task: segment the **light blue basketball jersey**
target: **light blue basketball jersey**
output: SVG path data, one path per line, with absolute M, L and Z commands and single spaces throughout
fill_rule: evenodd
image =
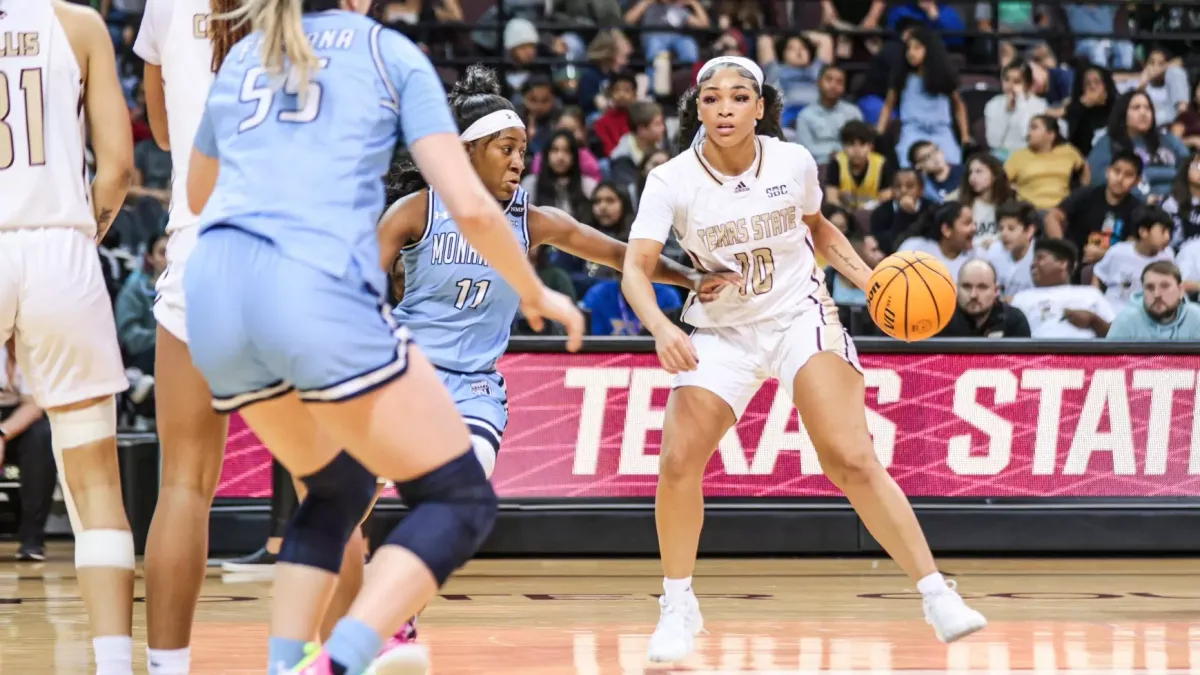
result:
M 520 307 L 520 297 L 483 259 L 465 240 L 443 202 L 429 189 L 426 230 L 420 239 L 406 246 L 402 252 L 405 274 L 405 293 L 393 314 L 398 323 L 408 328 L 425 356 L 438 368 L 459 373 L 491 372 L 507 347 L 512 323 Z M 528 250 L 528 195 L 519 187 L 505 210 L 505 215 L 519 242 Z
M 260 33 L 254 33 L 235 45 L 215 78 L 195 142 L 197 151 L 219 160 L 219 181 L 200 218 L 201 231 L 218 224 L 230 225 L 268 239 L 284 255 L 341 279 L 351 278 L 354 266 L 374 292 L 386 292 L 386 275 L 380 267 L 376 229 L 385 201 L 383 181 L 400 136 L 410 144 L 433 133 L 457 133 L 441 83 L 427 57 L 408 39 L 364 16 L 340 10 L 306 14 L 302 23 L 321 65 L 314 74 L 301 101 L 299 77 L 270 78 L 261 64 Z

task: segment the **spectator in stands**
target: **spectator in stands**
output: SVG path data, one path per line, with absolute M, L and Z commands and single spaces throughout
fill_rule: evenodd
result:
M 616 0 L 566 0 L 553 9 L 553 19 L 587 26 L 613 27 L 623 24 L 623 11 L 620 3 Z M 572 60 L 579 60 L 587 52 L 582 39 L 576 32 L 569 32 L 562 35 L 569 48 L 567 57 Z
M 589 289 L 580 303 L 581 307 L 590 313 L 590 334 L 597 336 L 626 336 L 649 335 L 635 313 L 629 306 L 620 289 L 619 277 L 617 280 L 607 280 L 596 283 Z M 659 308 L 670 317 L 673 313 L 677 316 L 682 304 L 679 294 L 673 287 L 655 282 L 653 286 Z
M 1075 55 L 1086 59 L 1091 63 L 1115 70 L 1128 70 L 1133 67 L 1134 51 L 1132 42 L 1125 40 L 1115 40 L 1110 37 L 1114 35 L 1117 4 L 1066 3 L 1061 6 L 1065 14 L 1069 28 L 1073 33 L 1085 35 L 1076 39 L 1075 46 Z
M 1083 155 L 1062 137 L 1058 121 L 1049 115 L 1036 115 L 1030 121 L 1027 136 L 1028 146 L 1013 152 L 1004 165 L 1005 172 L 1012 182 L 1017 198 L 1043 210 L 1055 207 L 1069 195 L 1073 185 L 1088 185 L 1090 181 L 1090 169 Z
M 51 441 L 51 431 L 45 413 L 33 400 L 32 395 L 17 367 L 15 352 L 15 338 L 10 338 L 6 344 L 0 344 L 0 465 L 15 465 L 19 472 L 20 520 L 18 526 L 19 547 L 16 553 L 16 561 L 41 562 L 45 560 L 45 529 L 52 505 L 57 473 Z
M 866 306 L 865 292 L 841 276 L 834 267 L 830 266 L 825 269 L 825 276 L 830 295 L 834 302 L 840 306 Z M 845 234 L 852 247 L 868 267 L 873 268 L 884 258 L 877 241 L 872 235 L 863 233 L 856 228 L 850 228 Z
M 579 153 L 580 166 L 583 176 L 599 181 L 603 178 L 598 161 L 593 153 L 586 147 L 587 137 L 587 129 L 581 109 L 576 106 L 567 106 L 562 110 L 554 124 L 553 130 L 566 130 L 571 132 L 575 137 L 580 148 Z M 535 155 L 530 171 L 535 174 L 539 172 L 545 155 L 545 152 Z
M 1070 284 L 1079 260 L 1077 248 L 1069 240 L 1038 239 L 1034 246 L 1034 259 L 1031 270 L 1034 287 L 1017 293 L 1010 304 L 1022 312 L 1028 320 L 1033 338 L 1052 338 L 1085 339 L 1105 336 L 1115 315 L 1107 300 L 1096 287 Z
M 648 101 L 638 101 L 629 106 L 630 131 L 623 136 L 610 156 L 609 178 L 636 200 L 638 187 L 641 183 L 641 174 L 639 168 L 649 155 L 658 150 L 667 150 L 666 128 L 661 108 L 656 103 Z
M 864 116 L 864 120 L 873 125 L 878 125 L 886 97 L 891 87 L 895 67 L 905 59 L 907 40 L 918 25 L 913 19 L 903 18 L 892 28 L 894 35 L 886 39 L 870 59 L 867 66 L 867 71 L 857 92 L 858 98 L 856 102 Z
M 1066 109 L 1065 120 L 1068 126 L 1070 143 L 1074 146 L 1085 156 L 1089 154 L 1097 137 L 1107 128 L 1117 97 L 1116 89 L 1110 71 L 1099 66 L 1089 65 L 1079 72 L 1072 85 L 1072 92 Z
M 658 149 L 644 157 L 642 162 L 639 166 L 639 181 L 634 192 L 630 195 L 634 202 L 640 201 L 640 196 L 644 190 L 646 181 L 651 171 L 665 163 L 672 158 L 672 154 L 668 151 L 664 149 Z
M 1200 341 L 1200 308 L 1189 302 L 1181 285 L 1181 271 L 1173 262 L 1159 261 L 1146 265 L 1141 274 L 1141 292 L 1133 296 L 1130 303 L 1115 318 L 1107 335 L 1107 339 L 1132 341 L 1151 340 Z
M 1018 292 L 1032 287 L 1031 270 L 1033 258 L 1033 244 L 1038 225 L 1035 209 L 1025 202 L 1009 201 L 997 208 L 996 214 L 999 230 L 998 237 L 985 252 L 985 256 L 995 272 L 998 288 L 1002 297 L 1010 299 Z
M 1177 247 L 1192 239 L 1200 236 L 1200 154 L 1193 154 L 1179 169 L 1169 195 L 1162 205 L 1162 209 L 1173 218 L 1172 246 Z
M 827 47 L 825 54 L 819 54 L 813 41 L 804 35 L 791 35 L 775 38 L 769 35 L 761 35 L 757 43 L 757 61 L 762 66 L 765 81 L 774 85 L 783 93 L 784 107 L 781 124 L 786 128 L 796 123 L 797 116 L 806 107 L 820 100 L 819 79 L 823 69 L 833 58 L 831 47 Z M 819 162 L 824 159 L 814 152 Z
M 1155 126 L 1153 105 L 1148 95 L 1143 91 L 1134 91 L 1119 97 L 1114 107 L 1105 135 L 1097 138 L 1088 156 L 1093 186 L 1103 184 L 1102 171 L 1120 151 L 1130 150 L 1137 153 L 1143 160 L 1142 183 L 1139 191 L 1155 195 L 1164 195 L 1168 193 L 1179 164 L 1191 154 L 1180 140 L 1169 132 L 1161 131 Z
M 527 175 L 522 181 L 522 186 L 529 194 L 530 201 L 535 205 L 559 208 L 578 220 L 585 219 L 589 208 L 589 199 L 597 184 L 595 180 L 583 176 L 580 167 L 579 146 L 572 132 L 564 130 L 554 131 L 547 145 L 546 157 L 537 174 Z
M 1171 126 L 1171 132 L 1176 136 L 1181 139 L 1185 146 L 1194 151 L 1200 150 L 1200 78 L 1197 78 L 1191 90 L 1191 98 Z
M 1064 114 L 1067 101 L 1071 93 L 1074 74 L 1071 70 L 1060 66 L 1052 49 L 1044 42 L 1039 42 L 1027 50 L 1026 62 L 1029 64 L 1032 75 L 1032 84 L 1031 93 L 1044 99 L 1048 105 L 1047 113 L 1059 119 Z
M 529 248 L 528 256 L 544 286 L 567 296 L 577 303 L 578 299 L 575 292 L 575 288 L 568 273 L 560 268 L 553 265 L 550 261 L 551 248 L 544 245 L 536 245 Z
M 1180 248 L 1175 260 L 1181 272 L 1184 291 L 1190 294 L 1200 293 L 1200 238 L 1194 238 L 1184 242 Z
M 119 342 L 126 358 L 125 366 L 136 368 L 145 374 L 154 374 L 154 352 L 157 323 L 153 313 L 153 306 L 156 294 L 154 286 L 166 267 L 166 248 L 167 238 L 164 233 L 153 241 L 149 251 L 145 254 L 142 267 L 128 277 L 117 298 L 115 308 L 115 316 Z
M 959 188 L 964 171 L 961 165 L 948 162 L 941 148 L 930 140 L 918 140 L 908 148 L 907 158 L 909 165 L 918 170 L 922 178 L 924 197 L 932 202 L 940 203 Z
M 858 29 L 869 31 L 878 29 L 881 24 L 887 4 L 884 0 L 821 0 L 821 25 L 843 31 Z
M 687 28 L 698 29 L 709 28 L 710 22 L 706 9 L 698 0 L 634 0 L 625 14 L 625 24 L 639 25 L 645 29 L 641 35 L 642 50 L 647 62 L 652 62 L 662 52 L 671 52 L 677 63 L 693 64 L 699 60 L 699 48 L 694 38 L 680 31 Z
M 976 229 L 974 247 L 986 250 L 996 238 L 998 232 L 996 210 L 998 205 L 1012 198 L 1012 193 L 1007 176 L 999 160 L 984 151 L 973 155 L 968 160 L 958 189 L 948 198 L 961 202 L 971 210 Z
M 1028 129 L 1032 118 L 1045 112 L 1047 108 L 1046 100 L 1032 93 L 1032 70 L 1026 62 L 1012 61 L 1002 69 L 1002 93 L 998 94 L 987 103 L 984 110 L 987 145 L 995 156 L 1002 160 L 1007 159 L 1010 154 L 1026 146 Z
M 965 142 L 970 139 L 965 106 L 957 92 L 959 81 L 940 40 L 933 34 L 923 29 L 916 29 L 911 32 L 907 41 L 904 60 L 894 65 L 891 84 L 877 123 L 877 129 L 881 135 L 886 134 L 889 121 L 894 117 L 900 121 L 900 134 L 895 150 L 900 162 L 911 161 L 910 149 L 919 141 L 928 141 L 937 145 L 953 165 L 961 164 L 962 154 L 959 137 Z M 955 135 L 956 124 L 959 135 Z
M 632 48 L 627 38 L 618 30 L 613 29 L 599 32 L 589 45 L 587 52 L 588 65 L 581 69 L 577 91 L 579 103 L 587 120 L 606 106 L 609 102 L 603 97 L 610 84 L 610 79 L 614 74 L 622 72 L 626 67 Z M 636 82 L 634 90 L 636 96 Z
M 892 199 L 884 202 L 873 211 L 870 217 L 870 232 L 876 239 L 885 255 L 895 252 L 899 236 L 910 230 L 921 217 L 936 206 L 936 202 L 931 202 L 923 198 L 923 187 L 918 173 L 912 169 L 900 169 L 895 173 L 892 185 Z
M 525 121 L 528 141 L 526 151 L 526 157 L 531 158 L 542 152 L 554 130 L 557 103 L 555 99 L 552 81 L 544 75 L 538 74 L 528 78 L 522 85 L 520 102 L 515 104 L 516 111 Z
M 744 33 L 751 32 L 760 32 L 768 28 L 772 25 L 769 7 L 770 3 L 762 0 L 719 0 L 715 5 L 714 12 L 716 19 L 716 25 L 723 30 L 734 28 Z
M 875 208 L 878 203 L 891 201 L 895 170 L 891 163 L 872 148 L 876 137 L 874 129 L 864 121 L 848 121 L 840 130 L 841 151 L 833 154 L 825 170 L 824 181 L 825 202 L 842 206 L 851 210 Z
M 1092 284 L 1103 291 L 1114 311 L 1120 312 L 1131 298 L 1146 266 L 1157 261 L 1174 261 L 1174 251 L 1169 246 L 1173 225 L 1171 217 L 1161 209 L 1148 208 L 1137 211 L 1135 225 L 1128 238 L 1112 245 L 1094 266 Z
M 1125 80 L 1117 89 L 1123 92 L 1138 90 L 1145 92 L 1152 103 L 1154 114 L 1154 125 L 1161 127 L 1171 125 L 1177 117 L 1187 106 L 1189 99 L 1189 93 L 1187 73 L 1183 68 L 1169 66 L 1166 51 L 1160 47 L 1154 47 L 1147 54 L 1144 67 L 1141 73 Z
M 990 0 L 983 0 L 975 3 L 975 17 L 976 27 L 982 35 L 997 33 L 1001 35 L 1008 33 L 1034 34 L 1038 32 L 1044 19 L 1040 8 L 1031 2 L 1004 0 L 994 3 Z M 1005 36 L 1005 40 L 1017 47 L 1025 47 L 1036 41 L 1035 37 L 1021 36 Z M 993 17 L 993 7 L 995 3 L 997 11 Z
M 819 165 L 831 162 L 831 156 L 840 149 L 842 129 L 850 122 L 861 122 L 862 114 L 856 105 L 842 99 L 845 92 L 846 78 L 844 71 L 837 66 L 829 65 L 822 69 L 818 80 L 819 98 L 817 102 L 807 106 L 800 112 L 795 125 L 795 141 L 810 150 Z
M 964 264 L 957 277 L 958 292 L 955 312 L 946 326 L 936 337 L 957 338 L 982 337 L 987 338 L 1030 338 L 1030 328 L 1027 320 L 1021 311 L 1006 304 L 1001 298 L 997 283 L 997 272 L 986 259 L 973 259 Z
M 136 143 L 134 150 L 134 173 L 131 186 L 127 194 L 129 199 L 144 196 L 152 197 L 158 200 L 165 206 L 169 205 L 171 197 L 172 161 L 170 153 L 161 149 L 151 137 Z
M 637 96 L 637 82 L 635 76 L 629 72 L 613 73 L 609 79 L 607 94 L 610 104 L 592 126 L 592 130 L 599 142 L 601 155 L 606 158 L 610 156 L 622 137 L 630 131 L 629 106 L 633 104 Z
M 917 251 L 930 254 L 943 263 L 953 278 L 957 278 L 959 271 L 964 263 L 976 256 L 973 244 L 976 231 L 971 210 L 960 202 L 950 201 L 941 205 L 918 221 L 901 239 L 901 243 L 897 247 L 897 251 Z
M 1044 221 L 1045 234 L 1050 238 L 1064 238 L 1070 240 L 1078 250 L 1083 249 L 1083 264 L 1091 264 L 1099 260 L 1110 245 L 1122 239 L 1133 220 L 1134 211 L 1140 202 L 1132 190 L 1140 179 L 1143 167 L 1142 159 L 1131 151 L 1124 151 L 1113 158 L 1104 173 L 1105 181 L 1099 186 L 1086 186 L 1077 189 L 1060 204 L 1046 213 Z
M 506 81 L 509 91 L 522 91 L 524 83 L 536 72 L 549 75 L 545 70 L 532 65 L 538 54 L 539 34 L 533 23 L 526 18 L 512 18 L 506 23 L 503 37 L 505 50 L 510 66 L 506 71 Z
M 962 35 L 965 25 L 957 12 L 946 3 L 929 0 L 908 0 L 899 3 L 887 13 L 887 26 L 895 31 L 898 24 L 905 19 L 914 21 L 932 36 L 950 32 L 950 35 L 943 35 L 942 39 L 947 47 L 955 48 L 963 46 L 964 40 Z
M 606 181 L 597 185 L 592 194 L 589 212 L 590 218 L 584 218 L 587 223 L 608 236 L 623 242 L 628 242 L 629 229 L 633 221 L 634 210 L 632 199 L 614 183 Z

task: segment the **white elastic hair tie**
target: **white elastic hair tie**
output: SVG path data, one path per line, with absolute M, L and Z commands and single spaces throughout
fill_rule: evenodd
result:
M 512 110 L 505 109 L 490 113 L 472 123 L 469 127 L 460 134 L 460 140 L 468 142 L 480 139 L 510 128 L 518 128 L 525 129 L 525 125 L 517 114 Z
M 697 84 L 701 82 L 707 73 L 720 66 L 727 65 L 733 65 L 744 69 L 750 72 L 761 90 L 764 83 L 764 75 L 759 65 L 752 60 L 744 57 L 732 56 L 720 56 L 712 59 L 706 62 L 698 72 L 696 80 Z

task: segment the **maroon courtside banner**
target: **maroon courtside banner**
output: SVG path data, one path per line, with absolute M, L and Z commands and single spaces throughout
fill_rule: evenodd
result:
M 1044 498 L 1101 497 L 1144 498 L 1200 496 L 1200 392 L 1196 385 L 1200 359 L 1192 356 L 977 354 L 865 354 L 867 416 L 875 451 L 909 496 L 955 498 L 1021 497 Z M 663 411 L 671 380 L 651 354 L 569 354 L 529 353 L 506 355 L 499 366 L 507 381 L 511 416 L 493 478 L 499 495 L 506 499 L 653 498 Z M 704 491 L 711 497 L 789 499 L 840 495 L 821 473 L 814 449 L 785 394 L 771 381 L 755 397 L 736 429 L 726 436 L 708 468 Z M 270 495 L 269 455 L 240 419 L 234 416 L 218 496 L 237 499 Z

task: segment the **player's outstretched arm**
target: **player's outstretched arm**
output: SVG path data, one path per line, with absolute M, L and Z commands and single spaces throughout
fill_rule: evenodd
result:
M 595 228 L 584 225 L 562 210 L 551 207 L 531 207 L 529 224 L 531 245 L 548 244 L 577 257 L 621 272 L 624 265 L 628 246 L 624 243 L 606 235 Z M 713 299 L 726 286 L 736 286 L 742 283 L 741 275 L 733 272 L 705 274 L 689 268 L 663 255 L 659 255 L 656 266 L 650 275 L 651 281 L 683 287 L 698 293 L 702 302 Z
M 93 208 L 97 222 L 97 241 L 102 239 L 122 205 L 132 181 L 133 173 L 133 155 L 131 123 L 122 90 L 118 79 L 112 42 L 104 22 L 95 11 L 84 7 L 72 7 L 59 15 L 72 24 L 69 29 L 83 39 L 86 50 L 84 105 L 89 135 L 95 158 L 96 172 L 91 188 Z
M 811 231 L 815 252 L 830 262 L 837 272 L 863 290 L 867 290 L 871 270 L 861 258 L 841 231 L 819 212 L 801 218 Z

